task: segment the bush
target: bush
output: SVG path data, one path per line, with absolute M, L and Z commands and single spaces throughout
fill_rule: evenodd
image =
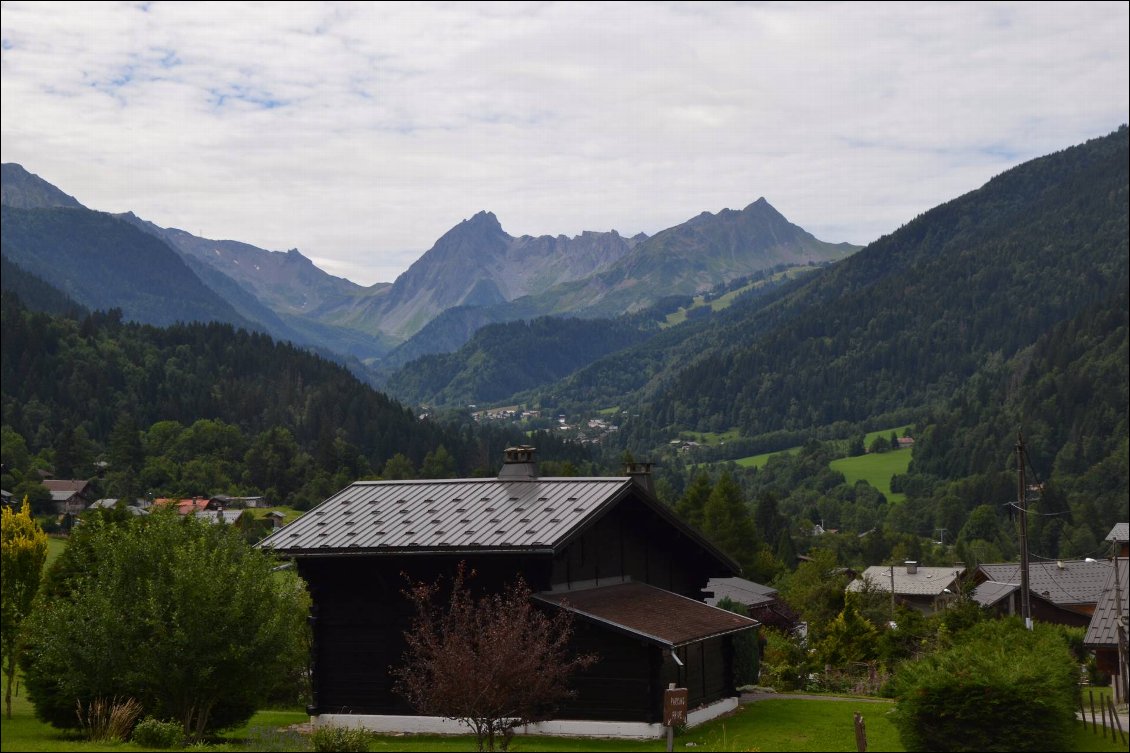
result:
M 275 561 L 268 553 L 251 549 L 231 526 L 219 526 L 194 517 L 164 511 L 118 523 L 90 520 L 77 528 L 67 549 L 53 564 L 26 624 L 27 648 L 23 658 L 25 687 L 39 719 L 59 727 L 75 727 L 75 698 L 88 705 L 95 698 L 134 697 L 157 718 L 180 720 L 186 739 L 197 740 L 210 731 L 246 722 L 292 666 L 305 663 L 308 595 L 295 573 L 274 571 Z
M 370 733 L 363 729 L 352 729 L 328 725 L 317 727 L 312 736 L 314 751 L 337 752 L 351 753 L 367 751 L 371 738 Z
M 901 666 L 892 683 L 897 702 L 892 718 L 907 751 L 1009 751 L 1066 750 L 1075 720 L 1078 668 L 1061 634 L 1052 627 L 1039 624 L 1029 632 L 1017 618 L 979 623 L 961 635 L 954 647 Z
M 131 740 L 145 749 L 170 748 L 179 747 L 183 741 L 182 727 L 179 723 L 168 721 L 161 721 L 152 717 L 147 717 L 135 726 Z

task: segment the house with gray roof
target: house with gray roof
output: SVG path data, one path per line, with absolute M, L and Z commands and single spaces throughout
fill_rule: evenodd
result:
M 600 661 L 573 677 L 574 696 L 558 708 L 557 718 L 538 730 L 562 734 L 660 737 L 664 691 L 671 682 L 688 689 L 691 725 L 737 707 L 733 668 L 734 635 L 757 628 L 758 622 L 702 602 L 702 589 L 710 579 L 737 576 L 739 566 L 654 498 L 646 464 L 630 467 L 622 477 L 541 477 L 532 446 L 508 448 L 500 474 L 494 478 L 356 482 L 257 544 L 294 560 L 312 595 L 314 695 L 309 711 L 319 724 L 333 723 L 387 731 L 464 732 L 445 720 L 420 716 L 395 692 L 389 668 L 401 663 L 414 610 L 402 592 L 409 581 L 429 583 L 454 574 L 461 563 L 475 573 L 474 588 L 485 593 L 500 591 L 521 577 L 534 592 L 534 603 L 549 611 L 564 610 L 574 615 L 574 646 L 579 653 L 596 652 Z
M 748 609 L 748 615 L 761 623 L 787 632 L 795 630 L 800 624 L 800 617 L 787 605 L 780 601 L 777 589 L 738 577 L 711 578 L 702 590 L 706 594 L 705 603 L 716 607 L 720 600 L 727 599 Z
M 1089 623 L 1110 572 L 1111 564 L 1104 560 L 1085 559 L 1081 560 L 1069 560 L 1030 562 L 1028 575 L 1031 612 L 1033 619 L 1050 623 L 1084 627 Z M 1021 615 L 1021 573 L 1019 563 L 981 564 L 973 575 L 975 586 L 971 598 L 997 615 Z
M 902 566 L 882 565 L 867 567 L 859 578 L 851 581 L 846 588 L 850 592 L 858 592 L 868 588 L 889 593 L 894 592 L 895 601 L 927 614 L 939 611 L 955 598 L 958 592 L 958 582 L 966 570 L 960 565 L 948 567 L 924 567 L 913 561 L 907 561 Z
M 1128 645 L 1128 624 L 1130 620 L 1130 559 L 1127 555 L 1130 535 L 1130 525 L 1119 522 L 1105 539 L 1112 543 L 1113 563 L 1084 637 L 1084 646 L 1094 652 L 1098 668 L 1111 676 L 1116 704 L 1125 704 L 1130 696 L 1130 649 Z

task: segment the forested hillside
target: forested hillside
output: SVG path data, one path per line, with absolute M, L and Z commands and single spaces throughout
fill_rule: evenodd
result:
M 386 386 L 391 393 L 409 402 L 458 406 L 474 403 L 498 401 L 522 391 L 560 379 L 598 358 L 647 339 L 651 333 L 643 331 L 626 320 L 588 320 L 542 317 L 530 321 L 488 325 L 479 330 L 470 341 L 455 353 L 424 356 L 413 361 L 390 378 Z
M 178 325 L 164 329 L 124 322 L 120 311 L 96 312 L 80 319 L 30 312 L 12 294 L 2 295 L 0 363 L 5 453 L 9 452 L 12 436 L 57 477 L 93 477 L 99 460 L 109 462 L 108 473 L 123 472 L 123 461 L 110 461 L 116 432 L 125 444 L 142 443 L 128 479 L 116 479 L 133 493 L 208 494 L 274 489 L 278 501 L 307 505 L 360 477 L 386 472 L 403 478 L 423 471 L 453 476 L 492 471 L 501 462 L 502 448 L 527 437 L 485 427 L 449 427 L 415 417 L 408 409 L 363 384 L 342 367 L 287 344 L 221 323 Z M 582 453 L 568 451 L 548 436 L 537 438 L 547 458 L 583 461 Z M 5 459 L 6 468 L 28 467 Z

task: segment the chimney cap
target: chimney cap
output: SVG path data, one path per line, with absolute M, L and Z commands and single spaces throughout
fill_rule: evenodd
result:
M 499 479 L 514 480 L 532 480 L 538 478 L 538 470 L 536 458 L 536 448 L 529 445 L 519 445 L 506 448 L 504 452 L 504 462 L 499 474 Z

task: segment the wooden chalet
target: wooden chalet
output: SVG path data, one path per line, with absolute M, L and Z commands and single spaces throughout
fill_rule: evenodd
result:
M 92 484 L 90 480 L 74 479 L 46 479 L 41 482 L 51 495 L 52 509 L 55 514 L 72 518 L 81 514 L 92 501 Z
M 924 567 L 913 561 L 906 561 L 902 567 L 886 566 L 870 566 L 862 573 L 861 577 L 848 583 L 847 591 L 861 591 L 868 588 L 889 593 L 893 590 L 896 601 L 925 614 L 931 614 L 942 610 L 955 598 L 958 591 L 958 582 L 965 572 L 963 566 L 945 567 Z
M 1115 525 L 1106 538 L 1112 547 L 1112 558 L 1110 571 L 1084 637 L 1084 647 L 1094 652 L 1098 669 L 1112 676 L 1115 704 L 1125 704 L 1130 696 L 1130 649 L 1128 645 L 1127 627 L 1130 622 L 1130 524 L 1120 523 Z
M 453 574 L 461 561 L 477 573 L 471 585 L 482 592 L 502 589 L 520 575 L 535 593 L 534 600 L 544 608 L 573 612 L 577 652 L 596 651 L 599 661 L 573 679 L 576 695 L 558 709 L 557 719 L 636 724 L 628 736 L 649 736 L 661 731 L 663 690 L 672 682 L 689 690 L 689 708 L 725 711 L 737 705 L 732 668 L 734 634 L 757 627 L 758 622 L 703 603 L 701 591 L 710 578 L 734 576 L 739 567 L 654 498 L 646 471 L 632 468 L 624 478 L 539 478 L 533 447 L 509 448 L 498 478 L 354 483 L 258 544 L 294 559 L 312 594 L 314 696 L 310 714 L 328 719 L 335 714 L 361 715 L 345 722 L 383 729 L 380 717 L 406 719 L 415 711 L 394 691 L 389 669 L 403 661 L 404 635 L 414 613 L 402 591 L 408 579 L 427 582 Z M 441 729 L 409 725 L 412 731 Z
M 1087 627 L 1112 569 L 1108 561 L 1084 560 L 1060 560 L 1055 562 L 1034 562 L 1029 564 L 1029 602 L 1033 619 L 1049 623 L 1080 627 Z M 1015 563 L 981 564 L 973 574 L 975 587 L 971 595 L 974 601 L 999 616 L 1022 614 L 1020 565 Z

